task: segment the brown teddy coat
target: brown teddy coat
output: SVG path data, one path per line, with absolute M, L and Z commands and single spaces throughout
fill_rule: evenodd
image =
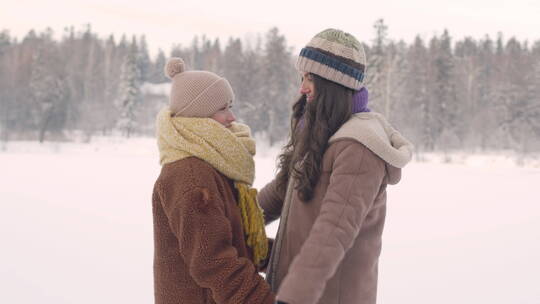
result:
M 154 255 L 154 284 L 156 304 L 242 304 L 246 303 L 257 304 L 273 304 L 275 299 L 270 287 L 258 273 L 251 260 L 251 253 L 245 242 L 240 212 L 236 202 L 236 195 L 232 180 L 220 173 L 207 163 L 195 157 L 191 157 L 165 164 L 155 184 L 153 194 L 153 213 L 155 250 Z

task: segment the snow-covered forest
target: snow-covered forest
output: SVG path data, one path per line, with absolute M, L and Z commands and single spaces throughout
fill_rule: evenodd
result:
M 145 37 L 100 37 L 89 26 L 81 29 L 68 28 L 61 34 L 47 30 L 40 32 L 31 31 L 21 40 L 10 37 L 9 29 L 0 30 L 0 140 L 4 142 L 17 140 L 68 141 L 78 137 L 89 143 L 96 135 L 153 136 L 155 114 L 167 103 L 168 81 L 162 73 L 166 60 L 172 56 L 182 57 L 191 69 L 210 70 L 224 76 L 231 82 L 236 94 L 234 109 L 239 119 L 250 125 L 255 133 L 264 133 L 271 143 L 283 139 L 288 131 L 290 105 L 298 96 L 299 75 L 294 66 L 297 51 L 287 44 L 287 38 L 275 27 L 251 40 L 231 37 L 228 41 L 210 40 L 203 36 L 194 36 L 192 45 L 174 45 L 168 52 L 160 50 L 156 56 L 150 56 Z M 411 43 L 387 39 L 389 29 L 380 19 L 374 25 L 375 39 L 364 42 L 368 59 L 367 86 L 370 92 L 370 108 L 383 114 L 414 142 L 419 151 L 466 151 L 511 150 L 523 154 L 540 151 L 540 41 L 521 41 L 501 34 L 496 37 L 453 39 L 449 30 L 432 37 L 418 37 Z

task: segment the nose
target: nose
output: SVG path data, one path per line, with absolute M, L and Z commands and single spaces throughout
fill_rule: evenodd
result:
M 308 89 L 304 84 L 303 82 L 300 88 L 300 94 L 304 95 L 310 93 L 309 87 Z
M 229 114 L 227 118 L 228 118 L 229 123 L 231 123 L 237 120 L 236 119 L 236 118 L 233 112 L 231 111 L 229 111 Z

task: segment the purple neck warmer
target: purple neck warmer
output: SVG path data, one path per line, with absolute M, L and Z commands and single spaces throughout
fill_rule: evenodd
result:
M 367 106 L 368 102 L 368 90 L 364 87 L 358 91 L 353 94 L 352 109 L 352 114 L 354 114 L 364 112 L 370 112 L 370 110 Z M 304 126 L 304 117 L 302 117 L 299 122 L 299 129 L 302 129 Z
M 353 96 L 352 107 L 352 114 L 364 112 L 370 112 L 370 110 L 367 106 L 368 102 L 368 93 L 367 89 L 364 87 L 359 90 L 359 91 L 355 92 Z

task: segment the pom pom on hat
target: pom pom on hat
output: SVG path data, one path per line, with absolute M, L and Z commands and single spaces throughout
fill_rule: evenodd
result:
M 180 58 L 176 57 L 174 57 L 169 60 L 165 66 L 165 71 L 164 69 L 165 74 L 169 79 L 173 79 L 176 75 L 181 73 L 185 71 L 185 65 L 184 61 Z

